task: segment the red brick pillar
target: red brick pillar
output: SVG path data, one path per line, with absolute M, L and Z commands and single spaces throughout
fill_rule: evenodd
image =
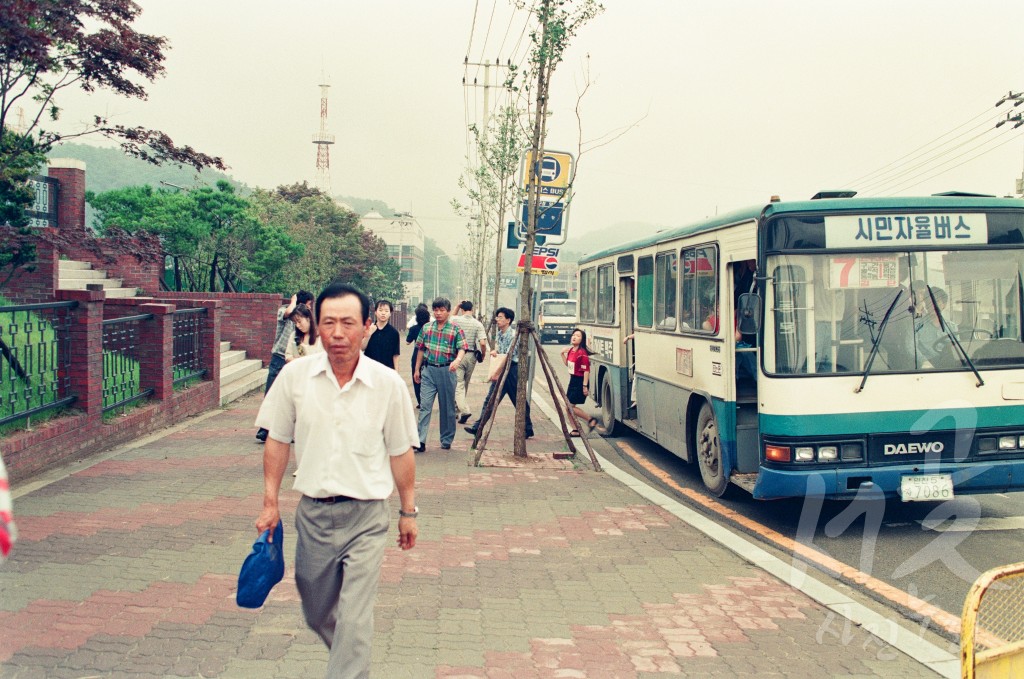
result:
M 73 407 L 83 411 L 91 419 L 101 419 L 103 407 L 103 314 L 105 291 L 58 290 L 55 295 L 59 301 L 78 301 L 78 306 L 71 311 L 69 358 L 70 391 L 77 397 Z
M 153 389 L 152 398 L 158 400 L 164 400 L 173 395 L 173 314 L 176 305 L 170 304 L 145 303 L 137 306 L 138 314 L 153 314 L 153 318 L 140 324 L 139 350 L 140 372 L 140 386 L 142 390 Z
M 202 300 L 194 303 L 194 307 L 202 307 L 207 309 L 203 323 L 201 338 L 201 364 L 207 371 L 207 379 L 213 381 L 219 385 L 220 377 L 221 312 L 222 300 Z
M 79 233 L 84 237 L 87 233 L 85 218 L 85 176 L 86 166 L 84 162 L 79 160 L 62 158 L 49 159 L 48 175 L 59 181 L 57 221 L 59 229 L 64 232 Z

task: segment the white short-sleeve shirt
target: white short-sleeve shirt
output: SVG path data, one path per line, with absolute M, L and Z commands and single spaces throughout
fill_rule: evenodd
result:
M 388 457 L 401 455 L 419 444 L 417 425 L 407 387 L 397 372 L 361 355 L 352 378 L 344 387 L 339 387 L 325 352 L 294 360 L 284 366 L 264 400 L 255 424 L 269 431 L 269 437 L 282 442 L 294 441 L 298 469 L 293 488 L 304 495 L 315 498 L 342 495 L 364 500 L 387 499 L 395 488 Z

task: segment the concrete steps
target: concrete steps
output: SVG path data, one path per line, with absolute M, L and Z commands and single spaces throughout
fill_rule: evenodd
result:
M 225 341 L 221 343 L 220 404 L 224 405 L 238 399 L 257 389 L 261 389 L 265 386 L 268 370 L 262 367 L 262 361 L 258 359 L 248 359 L 245 351 L 230 349 L 230 342 Z
M 108 278 L 105 272 L 93 269 L 91 263 L 87 262 L 68 260 L 60 260 L 58 274 L 58 289 L 71 290 L 85 290 L 89 284 L 97 284 L 102 285 L 108 298 L 126 298 L 136 296 L 136 289 L 123 287 L 121 279 Z

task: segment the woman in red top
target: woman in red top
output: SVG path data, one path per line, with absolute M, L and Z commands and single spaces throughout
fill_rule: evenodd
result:
M 591 432 L 599 422 L 593 417 L 577 406 L 584 403 L 589 392 L 590 363 L 589 356 L 593 353 L 586 344 L 586 334 L 584 330 L 578 328 L 573 331 L 570 341 L 570 347 L 561 352 L 562 360 L 569 367 L 570 378 L 567 393 L 568 401 L 574 405 L 573 411 L 580 421 L 586 420 Z M 578 436 L 578 431 L 572 430 L 571 435 Z

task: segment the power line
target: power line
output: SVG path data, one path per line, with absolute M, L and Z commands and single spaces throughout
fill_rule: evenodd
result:
M 918 152 L 931 146 L 940 140 L 959 129 L 975 121 L 976 119 L 985 115 L 990 115 L 990 109 L 987 109 L 979 114 L 974 116 L 967 121 L 940 135 L 934 139 L 916 148 L 904 155 L 875 170 L 850 181 L 842 183 L 843 186 L 857 186 L 859 183 L 880 173 L 885 173 L 888 169 L 894 165 L 898 167 L 906 163 L 899 163 L 910 156 L 914 156 Z
M 466 58 L 468 61 L 468 56 L 471 51 L 473 39 L 475 32 L 476 20 L 478 8 L 479 0 L 474 0 L 474 6 L 473 17 L 470 30 L 470 34 L 468 43 L 466 51 Z
M 909 178 L 903 182 L 892 187 L 887 190 L 890 194 L 900 190 L 911 188 L 943 174 L 947 173 L 961 166 L 995 150 L 1014 140 L 1017 136 L 1012 134 L 1009 138 L 951 167 L 934 173 L 914 183 L 908 184 L 923 173 L 919 173 Z M 980 147 L 974 147 L 950 159 L 938 166 L 941 167 L 975 150 Z
M 870 190 L 875 187 L 884 186 L 900 180 L 900 178 L 920 168 L 936 162 L 945 156 L 987 135 L 995 129 L 989 120 L 953 139 L 958 138 L 980 127 L 985 127 L 985 130 L 960 143 L 940 151 L 936 150 L 931 152 L 933 156 L 925 159 L 918 163 L 898 172 L 894 169 L 888 173 L 857 187 L 862 190 Z M 984 145 L 985 141 L 978 145 Z

